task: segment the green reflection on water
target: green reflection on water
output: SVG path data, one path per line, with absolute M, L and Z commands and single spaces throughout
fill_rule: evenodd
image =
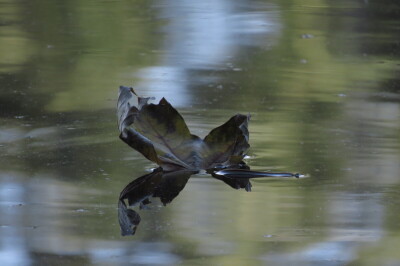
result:
M 115 251 L 103 259 L 108 263 L 124 263 L 133 258 L 118 252 L 140 257 L 140 247 L 149 247 L 154 257 L 172 253 L 171 262 L 222 264 L 236 265 L 246 261 L 262 264 L 271 260 L 270 254 L 286 254 L 306 263 L 313 259 L 299 254 L 307 247 L 323 242 L 342 243 L 358 257 L 349 262 L 375 265 L 381 262 L 399 262 L 395 244 L 399 239 L 398 218 L 399 154 L 399 53 L 397 32 L 399 5 L 394 1 L 373 2 L 351 1 L 330 2 L 316 1 L 275 1 L 275 6 L 259 7 L 254 10 L 280 24 L 279 32 L 258 45 L 250 46 L 233 43 L 238 51 L 227 60 L 234 68 L 189 69 L 190 83 L 186 91 L 191 97 L 180 110 L 195 134 L 204 135 L 236 112 L 251 113 L 253 117 L 250 126 L 251 158 L 248 163 L 255 170 L 299 171 L 311 175 L 308 179 L 289 181 L 254 181 L 253 193 L 234 191 L 217 181 L 200 176 L 194 179 L 168 208 L 155 208 L 143 214 L 142 228 L 134 239 L 120 239 L 115 208 L 119 191 L 131 180 L 153 166 L 118 140 L 114 110 L 118 85 L 134 85 L 141 79 L 135 74 L 143 68 L 162 65 L 166 54 L 171 53 L 164 41 L 167 34 L 163 29 L 175 18 L 158 15 L 163 6 L 155 8 L 149 1 L 1 1 L 0 42 L 0 104 L 1 108 L 0 143 L 2 198 L 1 239 L 23 239 L 30 244 L 26 249 L 35 253 L 32 258 L 38 261 L 47 254 L 81 254 L 82 260 L 96 262 L 103 258 L 92 254 L 99 250 Z M 24 228 L 29 237 L 17 233 L 9 235 L 9 228 Z M 210 76 L 216 79 L 206 83 L 195 80 Z M 164 95 L 168 98 L 184 97 L 180 95 Z

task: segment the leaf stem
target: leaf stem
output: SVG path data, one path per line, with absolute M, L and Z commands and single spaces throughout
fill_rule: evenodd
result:
M 254 171 L 239 169 L 223 169 L 225 170 L 220 170 L 213 173 L 214 174 L 218 176 L 223 176 L 233 178 L 252 178 L 271 177 L 294 177 L 299 178 L 301 175 L 298 173 L 277 172 L 262 172 Z

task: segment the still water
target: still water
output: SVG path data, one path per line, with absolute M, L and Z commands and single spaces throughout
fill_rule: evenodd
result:
M 163 1 L 26 1 L 0 0 L 0 264 L 5 265 L 175 265 L 400 265 L 400 74 L 400 19 L 400 4 L 396 1 L 327 1 L 317 0 L 295 1 L 232 1 L 222 0 L 190 1 L 181 0 Z M 167 206 L 156 200 L 145 209 L 137 210 L 142 218 L 135 235 L 122 237 L 118 221 L 118 200 L 120 191 L 134 179 L 150 172 L 155 166 L 118 139 L 115 107 L 119 85 L 133 86 L 141 96 L 166 97 L 181 113 L 193 133 L 202 137 L 236 113 L 251 114 L 249 157 L 246 162 L 253 170 L 298 172 L 306 174 L 307 178 L 263 179 L 251 180 L 252 191 L 236 190 L 221 181 L 202 173 L 190 177 L 181 193 Z

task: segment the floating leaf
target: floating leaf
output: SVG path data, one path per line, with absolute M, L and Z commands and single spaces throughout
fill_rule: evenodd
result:
M 238 114 L 234 116 L 227 122 L 221 126 L 214 129 L 203 139 L 195 135 L 191 134 L 183 118 L 169 102 L 163 97 L 158 104 L 148 104 L 149 98 L 138 97 L 134 92 L 132 88 L 121 86 L 118 101 L 118 124 L 120 132 L 120 138 L 133 148 L 141 153 L 148 159 L 158 164 L 166 171 L 180 169 L 198 170 L 230 165 L 240 163 L 244 156 L 245 151 L 249 148 L 248 139 L 249 139 L 248 124 L 249 116 Z M 137 98 L 137 103 L 133 105 L 132 98 Z
M 130 146 L 142 154 L 148 159 L 158 164 L 160 167 L 151 173 L 138 178 L 126 186 L 120 194 L 118 206 L 118 216 L 122 235 L 134 235 L 141 220 L 137 212 L 129 208 L 137 205 L 141 208 L 150 203 L 151 197 L 159 198 L 164 205 L 170 203 L 180 192 L 185 186 L 190 176 L 200 170 L 204 169 L 215 178 L 221 180 L 233 188 L 238 189 L 243 188 L 247 191 L 251 191 L 250 178 L 267 177 L 299 177 L 299 174 L 262 172 L 250 171 L 249 167 L 242 161 L 249 146 L 249 140 L 248 123 L 250 116 L 238 114 L 232 117 L 224 124 L 214 129 L 203 139 L 191 134 L 183 118 L 164 97 L 156 104 L 148 103 L 151 98 L 138 97 L 132 88 L 121 86 L 119 94 L 117 109 L 120 138 Z M 132 103 L 133 98 L 137 98 L 137 103 Z

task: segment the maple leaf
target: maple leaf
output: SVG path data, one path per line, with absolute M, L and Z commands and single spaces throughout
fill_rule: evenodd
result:
M 138 97 L 132 88 L 121 86 L 119 90 L 119 95 L 117 109 L 120 137 L 123 141 L 146 157 L 148 159 L 156 163 L 166 171 L 179 170 L 179 169 L 196 170 L 222 168 L 239 164 L 242 160 L 249 146 L 248 142 L 249 138 L 248 123 L 250 116 L 246 115 L 238 114 L 232 117 L 224 124 L 214 129 L 203 139 L 195 135 L 191 134 L 183 118 L 175 108 L 163 97 L 158 104 L 148 103 L 151 98 Z M 131 101 L 137 97 L 137 103 Z

